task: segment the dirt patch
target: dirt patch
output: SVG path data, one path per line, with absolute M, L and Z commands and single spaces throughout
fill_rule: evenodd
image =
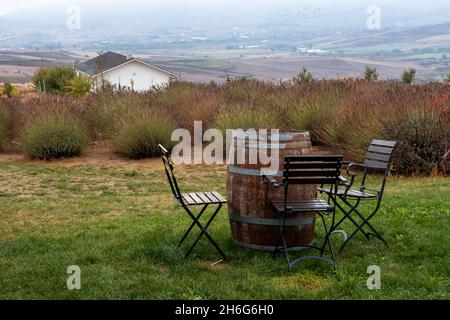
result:
M 285 276 L 276 278 L 273 280 L 275 286 L 282 289 L 291 288 L 301 288 L 309 290 L 323 290 L 326 285 L 326 280 L 327 279 L 311 275 L 302 275 L 297 275 Z
M 158 273 L 162 275 L 168 275 L 170 271 L 171 270 L 167 267 L 163 266 L 159 266 L 157 269 Z
M 201 268 L 207 269 L 215 271 L 225 271 L 229 269 L 230 267 L 228 263 L 222 260 L 214 261 L 212 261 L 200 260 L 198 263 Z
M 120 169 L 121 168 L 129 170 L 132 169 L 154 169 L 163 168 L 161 160 L 157 158 L 138 160 L 131 160 L 123 156 L 112 151 L 110 146 L 105 142 L 96 142 L 87 147 L 79 156 L 68 158 L 48 160 L 31 160 L 21 152 L 17 144 L 9 144 L 6 148 L 4 153 L 0 154 L 0 161 L 5 161 L 35 164 L 43 164 L 51 166 L 73 167 L 77 167 L 89 165 L 94 166 L 106 166 Z
M 164 169 L 159 156 L 151 159 L 131 160 L 113 151 L 110 145 L 106 142 L 101 142 L 95 142 L 90 145 L 78 156 L 68 158 L 47 160 L 32 160 L 22 153 L 17 142 L 13 142 L 7 145 L 4 152 L 0 154 L 0 161 L 5 161 L 34 164 L 43 164 L 51 166 L 74 167 L 79 167 L 89 165 L 98 167 L 105 166 L 113 168 L 130 170 L 139 169 Z M 198 175 L 198 166 L 194 165 L 183 165 L 185 176 L 189 177 Z M 331 154 L 336 152 L 332 150 L 321 147 L 313 147 L 312 154 Z M 224 172 L 224 168 L 221 164 L 216 166 L 211 166 L 216 173 Z

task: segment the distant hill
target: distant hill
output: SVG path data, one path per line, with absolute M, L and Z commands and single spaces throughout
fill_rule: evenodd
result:
M 273 0 L 262 3 L 255 0 L 240 1 L 231 0 L 226 3 L 212 3 L 208 5 L 194 5 L 195 2 L 179 2 L 177 6 L 161 3 L 157 5 L 131 0 L 110 5 L 103 2 L 101 6 L 95 2 L 81 6 L 81 29 L 73 31 L 67 28 L 67 6 L 59 5 L 45 6 L 17 11 L 0 17 L 0 49 L 37 48 L 54 49 L 127 50 L 131 51 L 154 50 L 161 52 L 165 50 L 200 51 L 213 55 L 215 51 L 231 48 L 257 48 L 278 52 L 295 51 L 297 47 L 318 47 L 329 51 L 344 50 L 364 52 L 379 49 L 420 49 L 428 46 L 435 48 L 449 46 L 450 22 L 450 2 L 437 0 L 431 6 L 415 0 L 406 2 L 380 0 L 382 24 L 382 30 L 371 31 L 366 28 L 367 7 L 373 1 L 340 1 L 338 5 L 333 5 L 328 1 L 289 1 Z
M 415 27 L 398 27 L 389 29 L 371 32 L 355 32 L 349 35 L 335 35 L 307 41 L 307 43 L 312 43 L 330 49 L 334 49 L 338 48 L 342 49 L 349 48 L 374 47 L 382 45 L 394 48 L 408 49 L 428 47 L 443 47 L 450 46 L 450 22 L 445 23 Z

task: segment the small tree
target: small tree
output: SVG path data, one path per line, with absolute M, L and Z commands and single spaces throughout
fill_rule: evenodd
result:
M 7 96 L 9 98 L 17 96 L 20 93 L 18 89 L 9 82 L 8 81 L 4 83 L 3 92 L 3 94 Z
M 412 68 L 408 68 L 410 69 L 405 70 L 402 75 L 402 82 L 405 84 L 412 84 L 414 81 L 416 74 L 416 70 Z
M 366 66 L 365 69 L 364 75 L 364 79 L 368 81 L 374 81 L 378 80 L 379 76 L 379 75 L 376 68 L 368 66 Z
M 78 98 L 82 97 L 88 94 L 91 90 L 92 86 L 92 82 L 89 78 L 85 76 L 79 75 L 72 79 L 67 81 L 67 85 L 65 87 L 65 92 L 70 96 Z
M 35 73 L 33 77 L 33 83 L 39 92 L 45 92 L 58 93 L 65 92 L 65 87 L 67 86 L 67 82 L 71 80 L 76 77 L 75 70 L 71 67 L 40 67 Z
M 295 82 L 300 83 L 309 83 L 313 81 L 314 81 L 314 79 L 312 73 L 307 70 L 306 68 L 302 68 L 302 69 L 297 75 L 294 79 Z

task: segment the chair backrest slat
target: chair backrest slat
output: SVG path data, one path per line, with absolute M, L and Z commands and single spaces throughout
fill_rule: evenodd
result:
M 306 177 L 304 178 L 288 178 L 287 180 L 288 184 L 292 185 L 307 184 L 316 184 L 320 185 L 325 184 L 335 184 L 337 180 L 336 176 L 331 178 L 329 177 Z
M 397 141 L 389 141 L 373 139 L 372 141 L 365 158 L 364 165 L 371 167 L 376 167 L 382 169 L 388 170 L 390 166 L 392 154 L 397 144 Z
M 335 162 L 313 162 L 309 161 L 311 162 L 301 162 L 293 163 L 292 166 L 296 168 L 294 169 L 331 169 L 336 167 Z
M 382 154 L 391 155 L 394 149 L 395 148 L 389 147 L 383 147 L 372 145 L 370 145 L 368 151 L 369 152 L 377 153 Z
M 290 163 L 303 162 L 335 162 L 337 161 L 341 162 L 342 160 L 342 156 L 338 155 L 306 155 L 302 156 L 291 156 L 285 157 L 285 163 L 287 158 L 288 159 Z
M 332 155 L 317 156 L 287 156 L 284 160 L 284 165 L 283 178 L 285 183 L 297 185 L 300 184 L 336 184 L 340 175 L 341 162 L 343 157 Z
M 372 139 L 371 145 L 377 146 L 388 147 L 394 148 L 396 146 L 397 142 L 395 141 L 380 140 L 374 139 L 373 141 Z
M 370 160 L 366 159 L 363 164 L 370 168 L 371 167 L 381 169 L 385 169 L 387 170 L 389 166 L 389 163 L 375 160 Z
M 366 155 L 366 159 L 369 160 L 375 160 L 385 162 L 389 162 L 391 157 L 391 155 L 375 153 L 371 152 L 368 152 Z
M 337 175 L 338 171 L 334 168 L 326 168 L 323 170 L 312 170 L 304 169 L 298 170 L 300 169 L 295 169 L 289 170 L 289 178 L 300 177 L 334 177 Z M 335 162 L 332 164 L 336 166 Z

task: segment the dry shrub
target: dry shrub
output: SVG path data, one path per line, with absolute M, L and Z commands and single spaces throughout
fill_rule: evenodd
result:
M 86 108 L 83 100 L 58 95 L 44 94 L 23 101 L 17 100 L 13 107 L 13 129 L 14 137 L 19 138 L 22 148 L 27 155 L 32 158 L 43 159 L 67 157 L 79 154 L 87 145 L 90 139 L 89 132 L 87 125 Z
M 11 122 L 11 111 L 9 107 L 0 101 L 0 151 L 4 149 L 4 147 L 9 135 Z
M 154 105 L 155 97 L 150 93 L 137 93 L 133 92 L 127 93 L 120 92 L 116 93 L 100 93 L 89 98 L 86 103 L 88 116 L 91 129 L 95 132 L 95 136 L 99 139 L 108 139 L 116 128 L 116 123 L 121 120 L 124 114 L 142 111 L 153 107 Z
M 183 122 L 185 128 L 190 128 L 192 132 L 194 121 L 203 121 L 203 129 L 206 130 L 214 127 L 214 123 L 220 112 L 223 109 L 224 103 L 220 96 L 211 96 L 213 95 L 201 98 L 194 102 L 194 104 L 187 113 Z
M 163 141 L 168 144 L 168 132 L 176 127 L 191 129 L 194 121 L 203 121 L 203 128 L 235 129 L 240 128 L 278 128 L 310 130 L 313 142 L 343 153 L 350 160 L 363 160 L 369 142 L 374 138 L 399 140 L 399 144 L 394 161 L 397 168 L 402 174 L 427 174 L 433 171 L 445 172 L 449 168 L 442 165 L 444 156 L 449 151 L 449 86 L 436 83 L 413 85 L 382 81 L 363 81 L 355 79 L 315 81 L 307 83 L 285 82 L 277 84 L 249 79 L 242 79 L 221 85 L 174 82 L 167 87 L 145 93 L 124 92 L 95 94 L 79 100 L 60 96 L 44 95 L 24 101 L 20 99 L 8 99 L 5 104 L 13 111 L 12 136 L 18 137 L 28 120 L 41 112 L 46 114 L 50 111 L 67 114 L 88 128 L 91 135 L 97 139 L 120 140 L 120 145 L 128 147 L 119 148 L 119 143 L 115 144 L 117 150 L 132 150 L 121 152 L 133 157 L 149 156 L 154 154 L 155 141 Z M 155 139 L 156 129 L 165 133 Z M 121 139 L 116 135 L 121 131 Z
M 31 97 L 25 100 L 18 100 L 12 105 L 13 115 L 12 123 L 14 136 L 19 137 L 25 125 L 29 122 L 39 118 L 54 114 L 67 116 L 75 119 L 87 127 L 90 121 L 87 111 L 87 107 L 86 100 L 82 99 L 77 99 L 60 95 L 46 94 L 42 94 L 37 96 Z
M 428 175 L 434 172 L 442 171 L 449 172 L 450 163 L 444 163 L 443 157 L 450 149 L 450 123 L 448 113 L 444 113 L 438 108 L 431 106 L 425 106 L 421 105 L 410 108 L 401 112 L 395 117 L 386 119 L 383 128 L 385 137 L 399 142 L 395 153 L 394 164 L 400 174 L 409 175 Z
M 227 129 L 248 129 L 253 128 L 258 129 L 262 128 L 271 129 L 275 129 L 280 127 L 279 122 L 278 115 L 274 112 L 270 110 L 262 110 L 253 106 L 245 105 L 236 105 L 234 106 L 229 106 L 223 109 L 218 115 L 214 124 L 214 127 L 220 130 L 225 134 Z
M 28 156 L 33 159 L 47 159 L 54 158 L 69 157 L 80 154 L 83 149 L 88 145 L 89 139 L 88 130 L 81 124 L 74 119 L 65 115 L 48 114 L 50 115 L 42 115 L 26 125 L 22 133 L 21 142 L 23 149 Z
M 139 159 L 151 157 L 159 155 L 158 145 L 161 144 L 170 149 L 173 145 L 171 138 L 172 132 L 176 129 L 176 125 L 172 118 L 162 112 L 157 112 L 150 110 L 143 110 L 139 113 L 133 112 L 124 113 L 119 121 L 115 125 L 115 129 L 111 136 L 112 144 L 116 151 L 132 159 Z

